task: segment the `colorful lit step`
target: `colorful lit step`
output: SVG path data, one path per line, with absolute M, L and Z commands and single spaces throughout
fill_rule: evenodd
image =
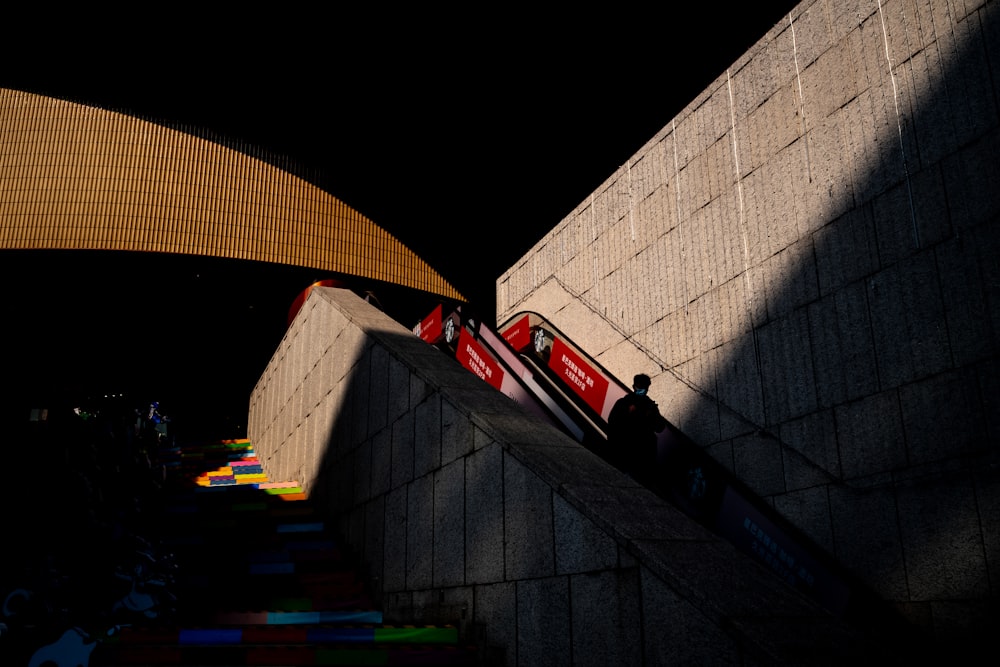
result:
M 120 644 L 147 643 L 175 644 L 181 646 L 230 646 L 244 644 L 310 644 L 353 643 L 380 644 L 400 643 L 409 644 L 456 644 L 458 640 L 458 630 L 452 626 L 368 626 L 300 624 L 266 624 L 238 627 L 186 628 L 143 628 L 123 627 L 111 642 Z
M 332 611 L 276 612 L 271 611 L 255 612 L 220 612 L 211 617 L 211 623 L 219 625 L 305 625 L 328 624 L 381 624 L 383 620 L 382 612 L 374 610 L 330 610 Z

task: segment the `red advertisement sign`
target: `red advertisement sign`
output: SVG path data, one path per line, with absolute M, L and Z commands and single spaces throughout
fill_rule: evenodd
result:
M 516 322 L 505 330 L 503 335 L 507 342 L 514 350 L 521 351 L 529 347 L 532 342 L 530 328 L 529 315 L 526 314 Z
M 557 337 L 553 342 L 549 365 L 569 387 L 573 389 L 585 402 L 600 415 L 603 407 L 609 384 L 608 380 L 590 366 L 575 352 Z
M 439 304 L 434 311 L 418 324 L 414 332 L 424 341 L 432 344 L 439 340 L 442 334 L 442 314 L 443 310 L 442 305 Z
M 462 327 L 460 332 L 458 348 L 456 352 L 456 359 L 465 367 L 498 390 L 503 385 L 504 373 L 502 369 L 477 341 L 473 337 L 466 328 Z

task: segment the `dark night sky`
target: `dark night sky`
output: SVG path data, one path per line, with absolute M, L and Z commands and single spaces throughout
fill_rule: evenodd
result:
M 572 7 L 558 17 L 503 7 L 474 17 L 441 8 L 354 10 L 322 9 L 212 18 L 184 13 L 121 24 L 83 9 L 58 21 L 22 21 L 17 37 L 3 45 L 0 86 L 24 89 L 170 121 L 200 126 L 292 158 L 323 173 L 332 193 L 398 237 L 483 310 L 492 312 L 495 280 L 790 10 L 794 2 L 695 4 L 658 15 L 623 4 L 599 11 Z M 288 291 L 253 315 L 282 331 Z M 121 285 L 104 294 L 111 277 L 88 287 L 95 302 L 122 302 Z M 58 280 L 67 264 L 46 267 L 46 280 Z M 240 308 L 253 308 L 253 295 L 244 296 Z M 161 297 L 179 304 L 175 294 Z

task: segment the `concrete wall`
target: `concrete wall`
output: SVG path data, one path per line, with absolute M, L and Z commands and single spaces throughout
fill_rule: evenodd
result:
M 298 314 L 251 396 L 249 433 L 271 479 L 297 479 L 333 517 L 380 598 L 388 623 L 457 623 L 467 636 L 483 638 L 492 665 L 724 664 L 839 664 L 897 656 L 880 641 L 872 641 L 792 591 L 789 587 L 561 433 L 530 416 L 507 398 L 350 292 L 317 287 Z
M 1000 357 L 1000 159 L 998 80 L 1000 76 L 1000 5 L 986 1 L 805 0 L 552 230 L 496 283 L 499 321 L 525 309 L 540 312 L 620 378 L 644 371 L 654 377 L 651 394 L 672 421 L 916 624 L 943 641 L 961 645 L 997 628 L 1000 573 Z

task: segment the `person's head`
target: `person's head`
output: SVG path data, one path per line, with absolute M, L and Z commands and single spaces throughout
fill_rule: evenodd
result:
M 642 374 L 638 374 L 634 376 L 633 383 L 633 389 L 638 394 L 644 394 L 648 391 L 651 381 L 648 375 Z

